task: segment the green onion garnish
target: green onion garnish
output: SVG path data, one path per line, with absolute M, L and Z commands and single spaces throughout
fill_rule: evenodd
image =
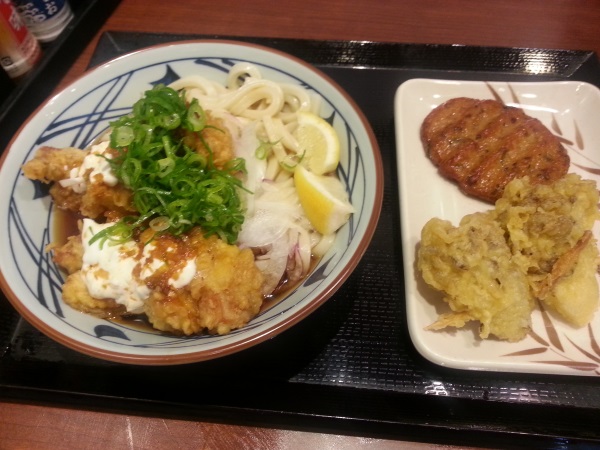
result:
M 206 235 L 216 234 L 229 243 L 235 242 L 244 219 L 244 214 L 238 191 L 244 187 L 235 174 L 245 171 L 245 161 L 240 158 L 230 161 L 221 169 L 214 167 L 211 155 L 207 158 L 185 145 L 182 138 L 187 133 L 201 133 L 207 126 L 206 113 L 195 99 L 187 106 L 183 93 L 158 84 L 134 104 L 132 113 L 111 123 L 110 147 L 116 150 L 117 155 L 109 161 L 116 176 L 124 185 L 133 191 L 133 202 L 143 221 L 128 217 L 122 219 L 113 226 L 103 230 L 102 236 L 95 235 L 93 239 L 122 241 L 133 234 L 134 229 L 148 226 L 148 221 L 160 218 L 160 230 L 176 235 L 183 233 L 196 226 L 200 226 Z M 209 156 L 213 153 L 199 134 L 200 140 L 205 146 Z

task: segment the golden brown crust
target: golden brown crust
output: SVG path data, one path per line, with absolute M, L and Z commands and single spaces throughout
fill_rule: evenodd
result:
M 492 203 L 501 197 L 505 186 L 513 179 L 528 176 L 533 184 L 548 184 L 559 179 L 567 173 L 570 162 L 567 152 L 558 139 L 538 120 L 527 115 L 520 109 L 507 106 L 495 100 L 480 100 L 461 97 L 447 101 L 432 111 L 423 122 L 421 129 L 421 136 L 427 155 L 445 177 L 457 182 L 464 193 Z
M 69 177 L 70 170 L 81 165 L 87 153 L 86 151 L 74 148 L 64 148 L 60 149 L 52 147 L 45 146 L 38 149 L 34 158 L 23 165 L 22 169 L 26 177 L 33 180 L 38 180 L 47 183 L 61 180 Z
M 504 231 L 489 213 L 475 213 L 464 217 L 458 227 L 452 226 L 449 222 L 434 217 L 423 226 L 421 242 L 418 251 L 417 265 L 425 281 L 434 288 L 444 292 L 444 299 L 453 311 L 443 315 L 426 329 L 439 330 L 449 326 L 462 328 L 469 320 L 480 321 L 480 337 L 484 339 L 494 336 L 501 339 L 516 341 L 523 339 L 530 329 L 530 317 L 534 304 L 526 277 L 512 259 L 510 247 L 506 242 Z
M 195 229 L 190 235 L 189 247 L 196 256 L 196 274 L 190 284 L 180 289 L 166 289 L 164 277 L 157 273 L 148 279 L 149 284 L 157 284 L 145 305 L 145 312 L 152 325 L 159 330 L 188 335 L 200 333 L 204 331 L 215 334 L 224 334 L 243 326 L 258 314 L 263 301 L 262 288 L 263 276 L 254 263 L 254 255 L 250 249 L 240 250 L 237 246 L 228 244 L 214 236 L 205 239 L 199 230 Z
M 125 314 L 126 310 L 124 306 L 117 304 L 115 300 L 111 299 L 98 299 L 91 296 L 84 281 L 80 271 L 76 271 L 68 276 L 63 286 L 62 293 L 63 300 L 70 306 L 75 309 L 102 318 L 114 318 L 119 317 Z
M 138 214 L 133 204 L 133 195 L 132 191 L 121 184 L 110 186 L 103 183 L 90 183 L 81 197 L 80 214 L 85 217 L 96 219 L 102 217 L 106 218 L 109 221 L 115 221 L 126 215 Z
M 210 158 L 215 167 L 222 169 L 226 163 L 233 159 L 235 156 L 232 138 L 222 119 L 213 117 L 207 112 L 207 122 L 209 126 L 203 129 L 200 133 L 188 131 L 184 137 L 184 143 L 208 160 Z
M 85 192 L 77 193 L 72 188 L 63 186 L 59 181 L 69 178 L 71 169 L 81 166 L 88 152 L 74 148 L 66 148 L 62 149 L 50 147 L 42 147 L 36 153 L 35 157 L 22 166 L 23 174 L 30 179 L 52 184 L 50 188 L 50 193 L 55 203 L 58 208 L 80 214 L 85 217 L 114 221 L 124 216 L 137 213 L 132 200 L 133 196 L 132 191 L 121 184 L 111 186 L 101 182 L 91 182 L 86 184 Z
M 468 321 L 475 320 L 481 323 L 480 337 L 486 338 L 490 335 L 516 342 L 524 337 L 529 327 L 529 317 L 535 298 L 556 312 L 568 323 L 580 328 L 591 321 L 599 305 L 599 289 L 596 277 L 599 259 L 597 244 L 591 230 L 600 217 L 598 209 L 599 195 L 595 182 L 583 179 L 575 174 L 568 174 L 550 185 L 532 184 L 527 177 L 513 180 L 506 186 L 502 198 L 496 202 L 495 209 L 464 216 L 458 227 L 438 218 L 433 218 L 424 225 L 417 255 L 417 266 L 426 284 L 442 292 L 452 312 L 444 314 L 425 329 L 439 330 L 449 327 L 463 327 Z
M 67 271 L 68 274 L 72 274 L 78 271 L 82 268 L 84 250 L 80 234 L 79 235 L 67 237 L 67 242 L 62 246 L 51 244 L 48 249 L 53 251 L 53 258 L 54 262 Z

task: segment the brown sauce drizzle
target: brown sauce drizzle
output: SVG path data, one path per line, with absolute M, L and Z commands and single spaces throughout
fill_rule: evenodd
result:
M 56 208 L 53 215 L 54 227 L 54 234 L 52 242 L 58 245 L 64 245 L 67 241 L 68 237 L 80 234 L 78 222 L 82 218 L 79 215 Z M 259 314 L 270 309 L 279 303 L 301 283 L 307 278 L 305 277 L 294 283 L 290 283 L 289 279 L 284 276 L 274 291 L 264 298 Z M 107 319 L 113 322 L 141 331 L 164 334 L 167 334 L 153 328 L 144 314 L 133 314 Z M 311 262 L 308 274 L 312 273 L 320 259 L 313 256 Z

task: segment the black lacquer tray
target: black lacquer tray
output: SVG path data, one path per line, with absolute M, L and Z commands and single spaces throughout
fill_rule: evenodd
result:
M 430 363 L 419 355 L 410 340 L 406 323 L 396 165 L 393 100 L 398 85 L 415 77 L 472 80 L 537 81 L 544 80 L 581 80 L 600 86 L 600 65 L 594 52 L 358 42 L 319 41 L 109 32 L 102 36 L 92 60 L 92 66 L 141 47 L 177 40 L 222 38 L 249 41 L 283 50 L 311 62 L 336 80 L 355 99 L 371 123 L 380 144 L 385 170 L 385 190 L 382 214 L 372 242 L 363 259 L 346 283 L 324 306 L 290 330 L 258 346 L 218 360 L 174 367 L 139 367 L 106 362 L 80 355 L 50 340 L 20 319 L 3 296 L 0 300 L 0 394 L 1 398 L 134 414 L 330 432 L 463 445 L 561 447 L 567 444 L 600 444 L 600 378 L 449 370 Z M 532 59 L 544 73 L 528 72 Z

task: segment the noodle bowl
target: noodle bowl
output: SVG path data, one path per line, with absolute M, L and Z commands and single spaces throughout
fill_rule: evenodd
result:
M 3 155 L 0 177 L 4 189 L 0 191 L 0 216 L 8 225 L 6 234 L 0 236 L 0 247 L 7 250 L 0 253 L 0 284 L 8 299 L 27 321 L 63 345 L 94 357 L 133 364 L 177 364 L 203 360 L 230 354 L 271 338 L 306 317 L 332 295 L 350 275 L 366 249 L 374 232 L 381 205 L 383 186 L 381 161 L 376 141 L 368 123 L 348 96 L 328 77 L 294 57 L 254 45 L 217 41 L 172 44 L 146 49 L 116 59 L 91 71 L 51 99 L 25 123 Z M 295 288 L 245 326 L 224 336 L 200 335 L 188 338 L 149 332 L 126 323 L 112 322 L 73 310 L 61 300 L 62 273 L 45 250 L 55 232 L 55 207 L 36 184 L 22 176 L 21 166 L 33 157 L 40 145 L 83 148 L 103 134 L 110 122 L 128 112 L 143 90 L 160 83 L 175 86 L 174 82 L 184 83 L 189 95 L 209 98 L 204 108 L 219 116 L 236 140 L 236 156 L 257 154 L 256 144 L 268 143 L 270 147 L 265 159 L 256 158 L 256 167 L 249 167 L 243 181 L 246 188 L 261 195 L 250 196 L 242 191 L 246 217 L 237 241 L 240 247 L 261 248 L 254 256 L 257 266 L 288 257 L 291 239 L 295 254 L 308 272 Z M 329 121 L 340 137 L 341 157 L 338 176 L 350 194 L 355 212 L 349 223 L 332 236 L 321 236 L 297 216 L 294 182 L 285 168 L 298 163 L 298 149 L 294 147 L 293 133 L 297 111 L 317 111 Z M 230 92 L 255 88 L 253 103 L 245 103 Z M 269 245 L 263 237 L 268 234 L 289 240 L 286 245 Z M 285 232 L 270 217 L 278 216 Z M 237 66 L 249 60 L 252 67 Z M 219 107 L 209 107 L 211 100 Z M 323 255 L 310 260 L 311 255 Z

